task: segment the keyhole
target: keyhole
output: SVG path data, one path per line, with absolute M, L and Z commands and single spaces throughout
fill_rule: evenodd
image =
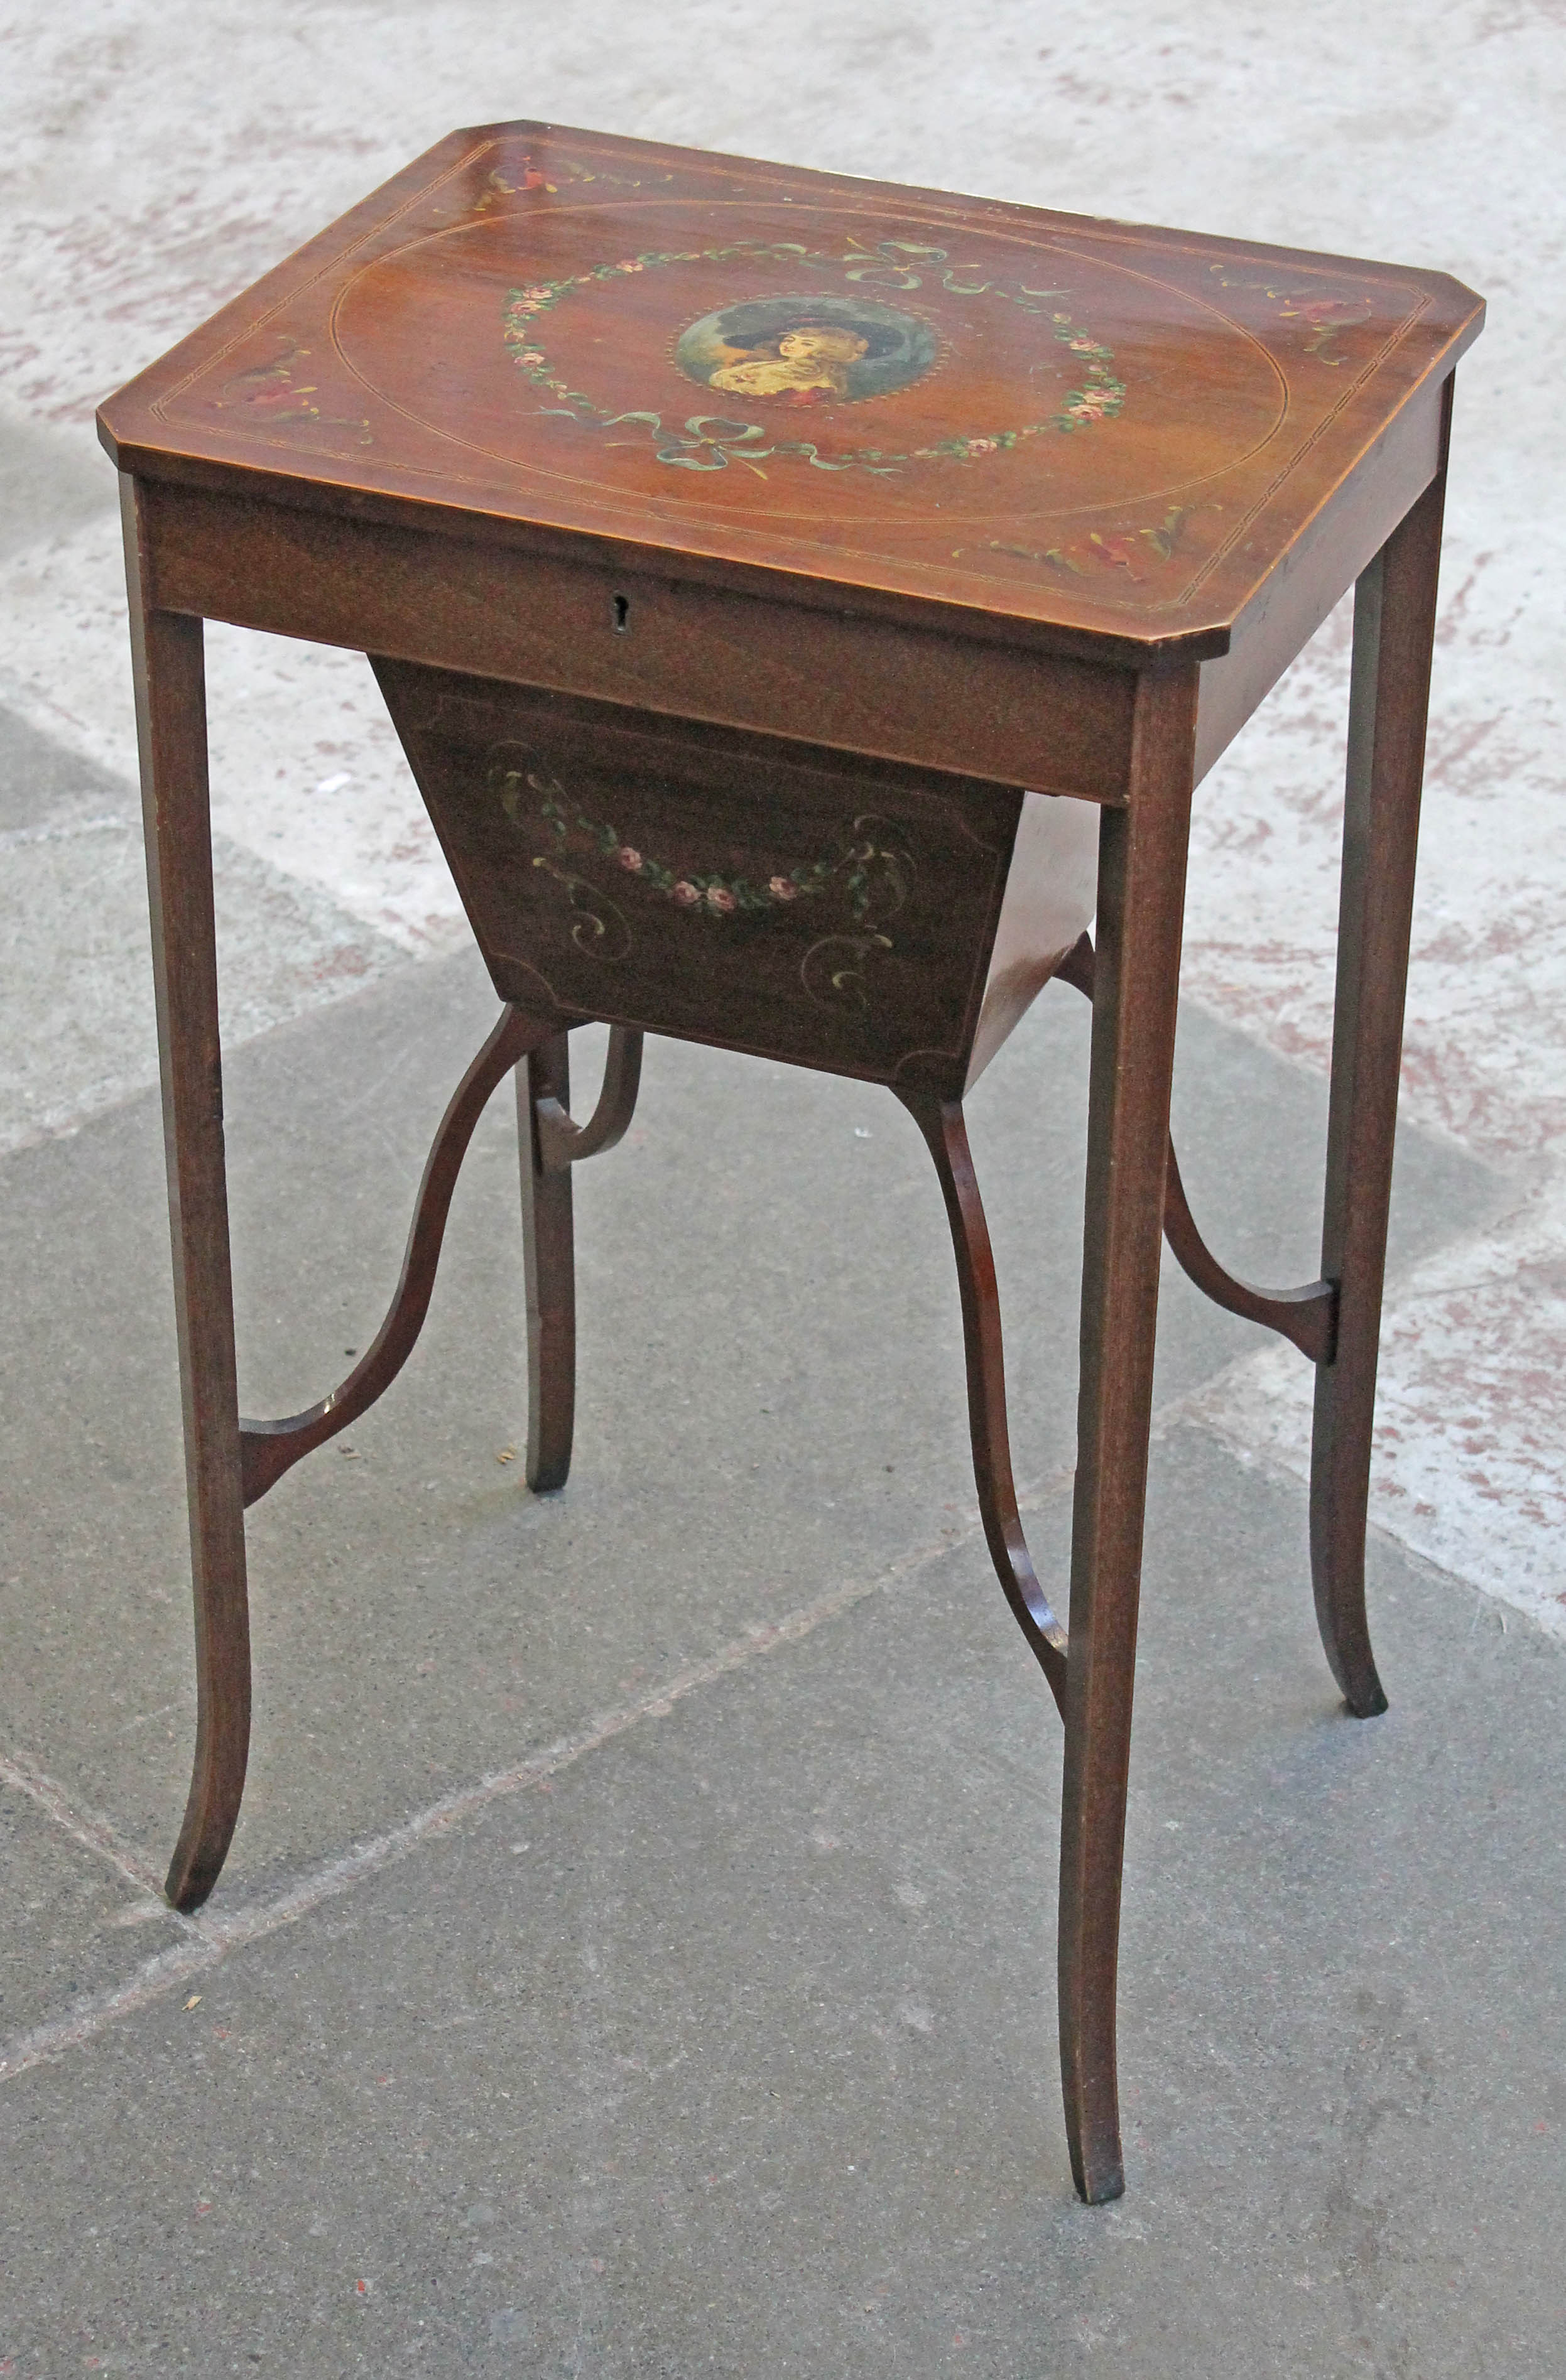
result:
M 625 595 L 617 593 L 612 599 L 613 625 L 616 633 L 625 633 L 629 628 L 630 601 Z

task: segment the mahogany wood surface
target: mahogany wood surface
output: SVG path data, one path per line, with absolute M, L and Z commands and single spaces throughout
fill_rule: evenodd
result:
M 193 1908 L 216 1881 L 240 1802 L 250 1714 L 242 1503 L 387 1387 L 418 1333 L 460 1154 L 491 1087 L 516 1068 L 529 1339 L 529 1486 L 561 1488 L 572 1455 L 575 1329 L 570 1164 L 618 1138 L 634 1104 L 642 1032 L 655 1030 L 888 1085 L 914 1113 L 936 1162 L 957 1255 L 979 1504 L 997 1572 L 1066 1718 L 1058 1962 L 1060 2051 L 1073 2175 L 1090 2202 L 1123 2188 L 1114 2040 L 1119 1917 L 1161 1234 L 1209 1296 L 1289 1336 L 1317 1368 L 1311 1546 L 1321 1633 L 1351 1711 L 1384 1708 L 1364 1613 L 1364 1536 L 1415 836 L 1453 365 L 1481 327 L 1481 301 L 1441 273 L 890 187 L 524 122 L 452 134 L 107 401 L 99 428 L 124 477 L 190 1489 L 200 1706 L 194 1775 L 169 1896 Z M 375 1344 L 340 1390 L 287 1423 L 239 1423 L 223 1148 L 200 624 L 207 616 L 369 652 L 506 1010 L 447 1111 L 425 1172 L 401 1282 Z M 1339 597 L 1359 584 L 1322 1281 L 1295 1292 L 1237 1282 L 1201 1242 L 1169 1152 L 1168 1118 L 1193 787 Z M 963 1126 L 961 1096 L 1053 971 L 1094 998 L 1070 1638 L 1034 1574 L 1015 1508 L 994 1265 Z M 614 1028 L 603 1100 L 585 1126 L 569 1119 L 569 1029 L 593 1018 Z
M 1058 1958 L 1060 2047 L 1074 2179 L 1083 2199 L 1095 2204 L 1122 2192 L 1116 2064 L 1115 1982 L 1155 1335 L 1197 695 L 1194 665 L 1142 681 L 1128 808 L 1103 813 L 1091 1062 L 1077 1463 L 1074 1493 L 1063 1796 Z
M 528 1435 L 525 1465 L 526 1485 L 536 1494 L 562 1489 L 569 1475 L 574 1433 L 576 1340 L 573 1195 L 569 1165 L 551 1163 L 547 1141 L 553 1117 L 569 1119 L 570 1096 L 569 1032 L 561 1029 L 544 1041 L 516 1075 L 523 1235 L 528 1361 Z
M 1311 1467 L 1311 1544 L 1316 1612 L 1329 1665 L 1352 1711 L 1372 1717 L 1388 1706 L 1370 1645 L 1364 1595 L 1364 1557 L 1377 1353 L 1445 481 L 1445 437 L 1439 471 L 1356 589 L 1322 1268 L 1340 1293 L 1334 1362 L 1317 1366 Z
M 490 1098 L 503 1079 L 520 1064 L 548 1028 L 518 1009 L 508 1008 L 472 1062 L 448 1105 L 435 1136 L 419 1189 L 399 1280 L 390 1306 L 371 1344 L 341 1384 L 310 1409 L 285 1418 L 240 1422 L 240 1450 L 245 1504 L 259 1500 L 295 1463 L 358 1419 L 391 1386 L 416 1343 L 429 1306 L 452 1196 L 470 1139 Z
M 952 1233 L 963 1319 L 971 1436 L 980 1512 L 988 1548 L 1009 1604 L 1064 1715 L 1068 1640 L 1036 1573 L 1019 1515 L 1010 1458 L 999 1305 L 993 1254 L 960 1101 L 905 1092 L 900 1095 L 922 1131 L 935 1160 Z
M 569 1474 L 574 1427 L 575 1390 L 574 1221 L 570 1167 L 617 1145 L 632 1121 L 639 1088 L 642 1050 L 642 1032 L 612 1026 L 600 1096 L 592 1117 L 580 1125 L 570 1116 L 569 1032 L 555 1033 L 535 1050 L 516 1076 L 521 1184 L 528 1346 L 529 1416 L 525 1477 L 530 1489 L 541 1493 L 563 1488 Z
M 541 1160 L 546 1170 L 558 1171 L 618 1146 L 632 1121 L 639 1091 L 643 1048 L 642 1033 L 624 1027 L 611 1027 L 599 1098 L 591 1117 L 581 1123 L 572 1121 L 568 1099 L 542 1092 L 535 1099 Z
M 501 998 L 556 1012 L 730 1046 L 872 1080 L 929 1085 L 961 1095 L 982 1008 L 1022 798 L 1013 789 L 857 764 L 749 736 L 677 732 L 669 721 L 377 659 L 377 677 Z M 1069 946 L 1092 910 L 1086 888 L 1064 941 Z
M 443 668 L 829 746 L 835 751 L 1104 801 L 1121 798 L 1135 680 L 1128 668 L 984 641 L 977 615 L 948 637 L 936 621 L 913 629 L 856 612 L 654 577 L 646 569 L 581 563 L 520 548 L 503 523 L 466 540 L 156 483 L 144 485 L 146 508 L 155 518 L 159 601 L 165 608 Z M 630 606 L 621 628 L 616 599 Z
M 104 407 L 104 434 L 122 469 L 288 501 L 349 496 L 358 516 L 417 525 L 438 514 L 464 534 L 475 516 L 570 540 L 566 550 L 667 565 L 712 583 L 863 590 L 903 621 L 930 602 L 1018 625 L 1078 627 L 1129 649 L 1213 652 L 1421 391 L 1438 386 L 1479 327 L 1480 301 L 1444 275 L 708 155 L 534 122 L 454 132 L 219 313 Z M 775 350 L 785 323 L 837 329 L 867 351 L 793 363 Z M 703 337 L 700 325 L 747 307 L 750 313 Z
M 1167 1152 L 1163 1219 L 1165 1239 L 1189 1279 L 1220 1307 L 1282 1334 L 1315 1364 L 1331 1364 L 1335 1354 L 1338 1299 L 1337 1283 L 1325 1278 L 1287 1291 L 1266 1291 L 1235 1278 L 1220 1264 L 1204 1240 L 1188 1203 L 1171 1137 Z M 1054 972 L 1091 999 L 1094 991 L 1095 956 L 1091 937 L 1085 933 Z
M 206 1900 L 221 1869 L 238 1816 L 246 1772 L 251 1718 L 251 1673 L 243 1496 L 226 1196 L 202 623 L 157 611 L 145 598 L 144 522 L 132 492 L 124 513 L 158 1030 L 193 1575 L 198 1713 L 191 1785 L 165 1888 L 175 1908 L 189 1911 Z
M 121 468 L 184 493 L 188 538 L 160 602 L 291 634 L 471 668 L 547 684 L 938 764 L 941 742 L 887 723 L 891 686 L 856 703 L 859 681 L 891 671 L 920 709 L 920 673 L 875 625 L 1109 663 L 1177 650 L 1205 658 L 1197 775 L 1204 772 L 1436 470 L 1440 387 L 1483 321 L 1480 300 L 1444 274 L 890 187 L 525 123 L 454 133 L 225 310 L 102 408 L 100 431 Z M 954 761 L 1046 790 L 1095 792 L 1039 766 L 1036 687 L 1031 767 L 1007 735 L 1024 693 L 992 650 L 980 714 L 1001 713 Z M 479 543 L 485 557 L 459 619 L 425 620 L 398 586 L 438 568 L 374 533 L 385 526 Z M 801 607 L 833 615 L 833 718 L 811 721 L 824 651 L 800 652 Z M 839 352 L 793 366 L 775 349 L 787 323 Z M 284 553 L 321 536 L 334 548 L 330 571 Z M 774 613 L 765 636 L 746 633 L 740 594 Z M 607 641 L 617 598 L 632 607 L 636 636 Z M 374 577 L 384 616 L 369 622 L 350 601 Z M 1047 705 L 1057 744 L 1081 702 Z M 712 662 L 737 655 L 740 684 L 714 683 Z M 229 500 L 220 535 L 196 491 Z

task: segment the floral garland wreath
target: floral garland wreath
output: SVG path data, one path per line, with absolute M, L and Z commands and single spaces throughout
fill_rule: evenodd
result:
M 824 891 L 833 880 L 840 878 L 855 924 L 865 924 L 874 910 L 901 907 L 911 862 L 905 852 L 883 846 L 870 830 L 884 823 L 871 812 L 855 819 L 849 844 L 838 854 L 771 874 L 764 886 L 745 878 L 697 872 L 679 873 L 625 841 L 613 824 L 594 819 L 575 807 L 558 782 L 531 771 L 495 769 L 491 775 L 506 815 L 520 827 L 522 783 L 544 797 L 538 814 L 548 823 L 554 848 L 532 863 L 571 882 L 556 863 L 570 855 L 573 838 L 583 838 L 597 853 L 679 908 L 723 917 L 749 912 L 773 912 Z
M 818 892 L 844 863 L 823 857 L 785 873 L 773 873 L 765 887 L 745 879 L 697 873 L 677 874 L 655 857 L 625 843 L 615 827 L 579 812 L 569 815 L 555 801 L 544 801 L 541 814 L 549 822 L 561 854 L 565 853 L 572 826 L 594 845 L 599 854 L 682 909 L 701 907 L 719 916 L 752 911 L 769 911 Z M 861 917 L 869 905 L 863 867 L 849 887 L 856 918 Z
M 948 251 L 889 239 L 838 259 L 794 243 L 749 241 L 684 252 L 648 252 L 508 293 L 503 337 L 526 379 L 564 401 L 540 411 L 599 427 L 642 424 L 656 442 L 655 460 L 674 467 L 700 470 L 723 469 L 732 461 L 753 466 L 768 455 L 791 456 L 825 471 L 861 468 L 875 476 L 894 476 L 909 462 L 950 459 L 966 462 L 1009 448 L 1048 431 L 1069 433 L 1119 414 L 1127 391 L 1113 372 L 1114 352 L 1082 330 L 1065 311 L 1049 316 L 1052 337 L 1084 360 L 1083 386 L 1069 393 L 1058 410 L 1045 420 L 977 437 L 953 436 L 903 454 L 869 446 L 838 457 L 824 456 L 811 441 L 777 439 L 763 445 L 766 429 L 716 414 L 689 417 L 679 431 L 665 429 L 660 414 L 649 411 L 608 412 L 559 377 L 536 340 L 536 322 L 571 291 L 651 268 L 733 258 L 844 268 L 846 280 L 903 290 L 922 285 L 913 261 L 927 267 L 948 264 Z M 1043 315 L 1042 302 L 1069 293 L 960 281 L 949 268 L 941 275 L 941 286 L 961 296 L 992 292 L 1033 314 Z

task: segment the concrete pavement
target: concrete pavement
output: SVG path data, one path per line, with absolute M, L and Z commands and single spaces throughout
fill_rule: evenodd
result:
M 425 1341 L 386 1401 L 252 1514 L 257 1754 L 230 1870 L 201 1919 L 176 1920 L 151 1892 L 180 1809 L 191 1718 L 178 1445 L 155 1101 L 147 1094 L 6 1160 L 5 1863 L 20 1921 L 3 1938 L 0 2364 L 38 2380 L 81 2370 L 647 2374 L 1550 2374 L 1558 2367 L 1566 2046 L 1556 1777 L 1565 1657 L 1558 1642 L 1377 1538 L 1373 1610 L 1394 1711 L 1370 1726 L 1341 1717 L 1310 1621 L 1302 1492 L 1182 1418 L 1253 1334 L 1166 1282 L 1122 1991 L 1130 2195 L 1094 2216 L 1072 2200 L 1056 2083 L 1051 1953 L 1059 1730 L 988 1569 L 967 1476 L 957 1305 L 934 1177 L 901 1111 L 872 1089 L 658 1042 L 631 1137 L 579 1177 L 583 1386 L 575 1472 L 562 1496 L 530 1500 L 511 1459 L 525 1422 L 513 1124 L 498 1099 L 475 1140 Z M 228 1085 L 246 1407 L 296 1406 L 361 1346 L 389 1287 L 425 1137 L 494 1002 L 463 956 L 399 973 L 239 1048 Z M 1048 993 L 974 1099 L 973 1142 L 994 1214 L 1032 1536 L 1058 1576 L 1068 1523 L 1085 1011 Z M 1217 1243 L 1251 1273 L 1287 1277 L 1306 1261 L 1321 1103 L 1312 1082 L 1193 1011 L 1182 1028 L 1180 1124 L 1193 1191 Z M 1399 1267 L 1483 1226 L 1505 1184 L 1413 1130 L 1399 1160 Z

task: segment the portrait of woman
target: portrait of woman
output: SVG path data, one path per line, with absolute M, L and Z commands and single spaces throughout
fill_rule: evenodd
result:
M 708 385 L 736 394 L 765 396 L 788 394 L 810 400 L 823 396 L 847 399 L 850 395 L 849 368 L 866 354 L 869 343 L 863 335 L 846 327 L 804 322 L 776 338 L 776 358 L 760 352 L 752 358 L 719 367 L 709 373 Z
M 798 405 L 851 402 L 902 388 L 926 372 L 937 358 L 936 334 L 921 318 L 866 299 L 798 294 L 745 301 L 707 315 L 685 330 L 675 346 L 675 361 L 689 377 L 713 391 L 750 399 L 780 398 Z

